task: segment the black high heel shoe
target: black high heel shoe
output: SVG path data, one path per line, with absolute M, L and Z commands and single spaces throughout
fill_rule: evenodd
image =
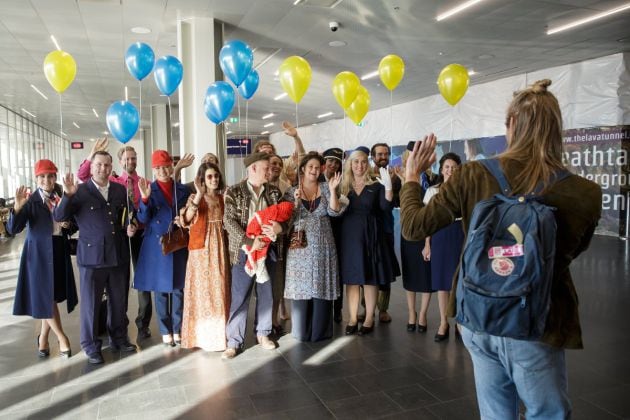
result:
M 414 323 L 408 323 L 406 328 L 407 330 L 407 332 L 415 332 L 416 328 L 416 325 L 414 320 Z M 416 312 L 415 315 L 416 321 L 418 316 Z
M 50 350 L 48 349 L 40 349 L 39 346 L 39 339 L 40 335 L 38 335 L 36 339 L 36 347 L 38 351 L 38 357 L 43 358 L 48 357 L 50 354 Z
M 447 324 L 447 327 L 445 333 L 443 334 L 436 333 L 434 340 L 436 342 L 441 342 L 446 340 L 449 338 L 450 328 L 450 324 Z
M 427 325 L 423 325 L 419 323 L 418 324 L 417 329 L 419 333 L 426 333 L 428 327 L 428 323 Z
M 372 333 L 374 329 L 374 325 L 368 327 L 364 325 L 362 325 L 358 332 L 358 336 L 363 336 Z
M 60 350 L 59 356 L 62 358 L 70 358 L 72 356 L 72 352 L 70 348 L 68 350 L 64 351 L 62 351 Z
M 350 325 L 348 324 L 345 329 L 345 335 L 352 335 L 358 332 L 358 324 L 352 325 Z

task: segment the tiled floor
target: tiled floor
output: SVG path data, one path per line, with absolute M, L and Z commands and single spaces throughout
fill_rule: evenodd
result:
M 231 361 L 221 361 L 219 353 L 164 348 L 156 337 L 140 342 L 141 352 L 124 356 L 104 349 L 106 364 L 99 367 L 88 366 L 82 352 L 67 360 L 51 357 L 47 360 L 38 360 L 35 349 L 36 322 L 28 318 L 11 316 L 21 237 L 0 244 L 0 336 L 4 338 L 0 344 L 0 418 L 114 418 L 127 419 L 198 418 L 211 419 L 246 418 L 285 419 L 358 418 L 434 419 L 439 418 L 469 419 L 478 417 L 471 364 L 463 345 L 452 337 L 447 343 L 433 343 L 438 318 L 436 301 L 431 303 L 428 334 L 406 333 L 406 310 L 401 281 L 394 284 L 391 304 L 392 324 L 378 325 L 373 335 L 366 337 L 344 337 L 342 327 L 337 325 L 334 340 L 315 344 L 296 343 L 290 336 L 283 337 L 276 351 L 264 351 L 255 346 L 250 336 L 246 352 Z M 576 419 L 607 419 L 630 418 L 630 332 L 627 309 L 630 301 L 630 259 L 628 245 L 614 238 L 594 238 L 590 251 L 572 265 L 575 281 L 581 301 L 581 312 L 586 350 L 567 352 L 570 388 Z M 73 351 L 78 352 L 78 312 L 63 317 L 64 325 L 73 345 Z M 135 311 L 135 295 L 132 291 L 129 314 Z M 53 356 L 58 352 L 57 342 L 51 340 Z M 130 335 L 135 338 L 136 330 L 132 325 Z

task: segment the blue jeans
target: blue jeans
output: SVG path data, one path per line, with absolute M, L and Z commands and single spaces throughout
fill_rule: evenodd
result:
M 482 419 L 499 419 L 503 420 L 518 419 L 519 399 L 523 402 L 526 410 L 525 414 L 527 419 L 567 419 L 571 417 L 571 405 L 569 399 L 564 349 L 550 346 L 541 342 L 519 340 L 473 332 L 463 326 L 461 330 L 462 339 L 470 354 L 473 362 L 478 404 Z

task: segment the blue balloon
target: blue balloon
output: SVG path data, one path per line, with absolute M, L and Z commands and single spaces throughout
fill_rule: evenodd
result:
M 259 75 L 257 71 L 253 69 L 246 78 L 240 86 L 238 86 L 238 90 L 243 98 L 248 100 L 254 95 L 258 88 L 259 84 Z
M 181 82 L 183 75 L 183 65 L 175 56 L 163 56 L 157 60 L 155 64 L 154 75 L 155 81 L 158 88 L 164 95 L 169 96 L 176 90 Z
M 234 106 L 235 100 L 235 91 L 229 83 L 222 81 L 211 84 L 207 90 L 204 105 L 205 114 L 213 123 L 218 124 L 225 120 L 230 114 Z
M 149 45 L 139 42 L 133 43 L 135 44 L 130 45 L 125 54 L 125 62 L 128 70 L 133 77 L 140 81 L 150 74 L 153 69 L 155 62 L 155 56 L 153 51 Z
M 131 103 L 127 101 L 119 101 L 111 104 L 106 115 L 106 123 L 109 130 L 115 138 L 124 144 L 128 142 L 133 137 L 137 131 L 139 126 L 139 115 L 135 106 Z
M 220 50 L 219 61 L 221 68 L 227 77 L 233 82 L 236 87 L 240 86 L 251 71 L 253 66 L 254 57 L 251 49 L 245 42 L 238 40 L 233 40 L 224 45 Z

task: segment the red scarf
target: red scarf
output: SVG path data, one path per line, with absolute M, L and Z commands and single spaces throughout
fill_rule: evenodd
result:
M 157 180 L 156 179 L 157 184 L 164 196 L 168 204 L 171 206 L 173 205 L 173 180 L 171 179 L 168 181 L 164 182 Z

